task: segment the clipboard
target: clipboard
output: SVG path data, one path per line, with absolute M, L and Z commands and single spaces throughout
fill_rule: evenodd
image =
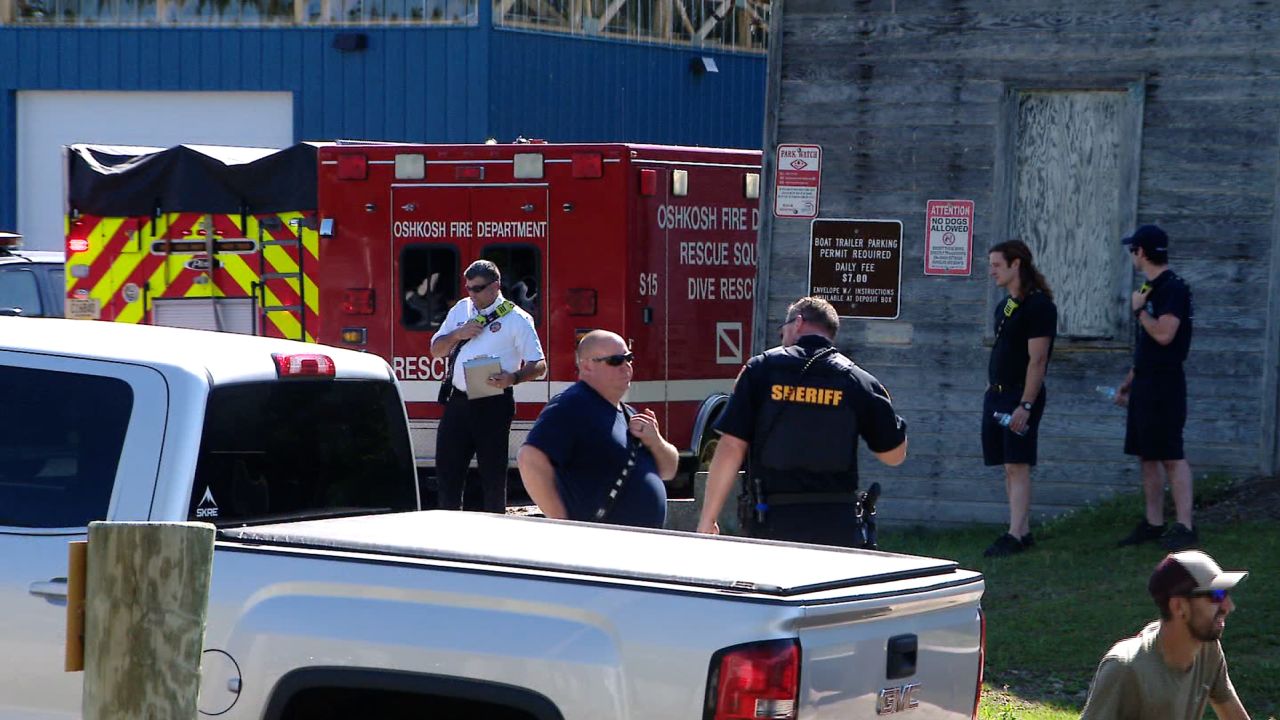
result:
M 499 358 L 492 356 L 480 356 L 468 360 L 462 363 L 467 390 L 467 398 L 474 399 L 488 397 L 500 394 L 504 391 L 487 383 L 489 376 L 502 372 Z

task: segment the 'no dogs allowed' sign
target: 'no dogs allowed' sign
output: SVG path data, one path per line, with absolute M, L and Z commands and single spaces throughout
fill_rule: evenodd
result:
M 925 275 L 953 275 L 966 276 L 971 275 L 974 202 L 970 200 L 928 200 L 926 216 Z

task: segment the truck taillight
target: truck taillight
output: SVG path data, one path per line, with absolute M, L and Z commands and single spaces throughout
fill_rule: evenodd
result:
M 375 310 L 375 297 L 374 290 L 369 288 L 344 289 L 342 303 L 342 311 L 349 315 L 372 315 Z
M 781 639 L 746 644 L 723 649 L 713 656 L 708 680 L 707 703 L 703 717 L 708 720 L 743 720 L 765 718 L 776 720 L 794 720 L 797 711 L 799 687 L 800 647 L 797 639 Z
M 277 376 L 282 379 L 308 377 L 334 377 L 336 369 L 332 359 L 325 355 L 312 353 L 294 354 L 273 353 L 272 357 L 275 362 L 277 370 Z
M 980 606 L 978 610 L 980 625 L 980 642 L 978 662 L 978 668 L 975 692 L 975 696 L 971 716 L 971 720 L 978 720 L 980 703 L 984 678 L 985 654 L 986 632 L 986 623 L 985 614 Z

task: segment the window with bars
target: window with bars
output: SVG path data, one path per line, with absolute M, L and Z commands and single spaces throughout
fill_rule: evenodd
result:
M 762 52 L 767 49 L 770 0 L 494 0 L 494 23 L 500 25 L 638 41 L 718 47 L 740 50 Z

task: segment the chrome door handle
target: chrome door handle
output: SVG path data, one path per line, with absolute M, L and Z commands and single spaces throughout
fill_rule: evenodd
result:
M 49 581 L 41 582 L 33 582 L 29 587 L 29 594 L 45 597 L 51 599 L 60 599 L 65 600 L 67 597 L 67 578 L 54 578 Z

